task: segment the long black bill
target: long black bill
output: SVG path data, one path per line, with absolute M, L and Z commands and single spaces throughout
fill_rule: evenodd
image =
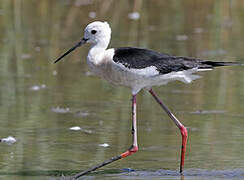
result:
M 86 43 L 88 39 L 83 38 L 82 40 L 81 40 L 73 47 L 66 52 L 56 60 L 55 61 L 54 63 L 56 63 L 62 59 L 64 57 L 74 50 L 78 47 Z

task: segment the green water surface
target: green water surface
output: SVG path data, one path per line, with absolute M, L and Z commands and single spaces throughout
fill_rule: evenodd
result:
M 112 29 L 112 36 L 110 47 L 136 46 L 180 56 L 190 56 L 221 61 L 244 61 L 244 2 L 240 0 L 223 0 L 219 1 L 205 0 L 167 0 L 163 1 L 155 0 L 44 0 L 1 0 L 0 6 L 0 138 L 12 136 L 18 141 L 11 145 L 0 143 L 0 179 L 9 180 L 43 180 L 54 179 L 62 175 L 67 176 L 90 167 L 124 151 L 131 145 L 131 89 L 113 86 L 90 73 L 85 61 L 89 46 L 82 47 L 57 64 L 53 64 L 54 60 L 65 51 L 77 43 L 83 34 L 83 28 L 89 23 L 95 20 L 108 21 Z M 161 87 L 155 87 L 155 90 L 165 103 L 188 128 L 189 136 L 187 147 L 184 178 L 178 174 L 181 136 L 177 128 L 146 91 L 141 91 L 137 99 L 138 104 L 137 109 L 139 150 L 135 155 L 111 164 L 97 172 L 83 178 L 88 179 L 158 179 L 191 180 L 222 179 L 244 179 L 244 67 L 227 67 L 199 73 L 203 77 L 190 84 L 184 84 L 180 82 L 173 82 Z M 129 19 L 128 13 L 139 12 L 139 19 Z M 81 130 L 72 132 L 69 128 L 79 126 Z M 108 147 L 100 146 L 106 142 Z

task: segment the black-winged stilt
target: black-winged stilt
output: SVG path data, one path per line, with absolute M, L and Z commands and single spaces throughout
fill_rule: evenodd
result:
M 87 58 L 88 65 L 91 71 L 107 80 L 113 84 L 126 86 L 132 89 L 132 131 L 133 141 L 131 146 L 127 151 L 85 171 L 78 174 L 72 178 L 75 179 L 119 159 L 124 158 L 138 151 L 136 117 L 136 94 L 142 89 L 148 90 L 154 98 L 166 112 L 180 130 L 182 137 L 180 172 L 183 172 L 187 139 L 187 130 L 184 126 L 163 103 L 158 97 L 152 89 L 152 86 L 159 85 L 164 85 L 171 81 L 178 80 L 188 84 L 200 76 L 193 74 L 199 71 L 211 70 L 215 67 L 219 66 L 240 65 L 240 64 L 233 62 L 215 62 L 193 58 L 173 56 L 166 54 L 156 52 L 151 50 L 132 47 L 112 48 L 107 50 L 111 36 L 111 30 L 109 24 L 106 22 L 101 22 L 97 21 L 87 25 L 85 29 L 84 36 L 76 45 L 65 53 L 55 61 L 55 63 L 74 50 L 78 47 L 86 43 L 90 43 L 91 45 Z

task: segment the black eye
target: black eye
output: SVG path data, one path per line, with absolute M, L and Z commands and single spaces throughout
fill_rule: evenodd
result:
M 96 34 L 97 31 L 96 30 L 92 30 L 91 32 L 92 34 Z

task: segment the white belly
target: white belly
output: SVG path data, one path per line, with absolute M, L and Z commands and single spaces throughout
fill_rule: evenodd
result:
M 142 82 L 142 78 L 139 76 L 123 69 L 118 66 L 112 62 L 105 62 L 98 65 L 92 64 L 94 63 L 89 62 L 88 65 L 91 71 L 97 75 L 116 85 L 121 85 L 129 87 L 133 87 L 134 85 L 138 83 L 141 84 Z

